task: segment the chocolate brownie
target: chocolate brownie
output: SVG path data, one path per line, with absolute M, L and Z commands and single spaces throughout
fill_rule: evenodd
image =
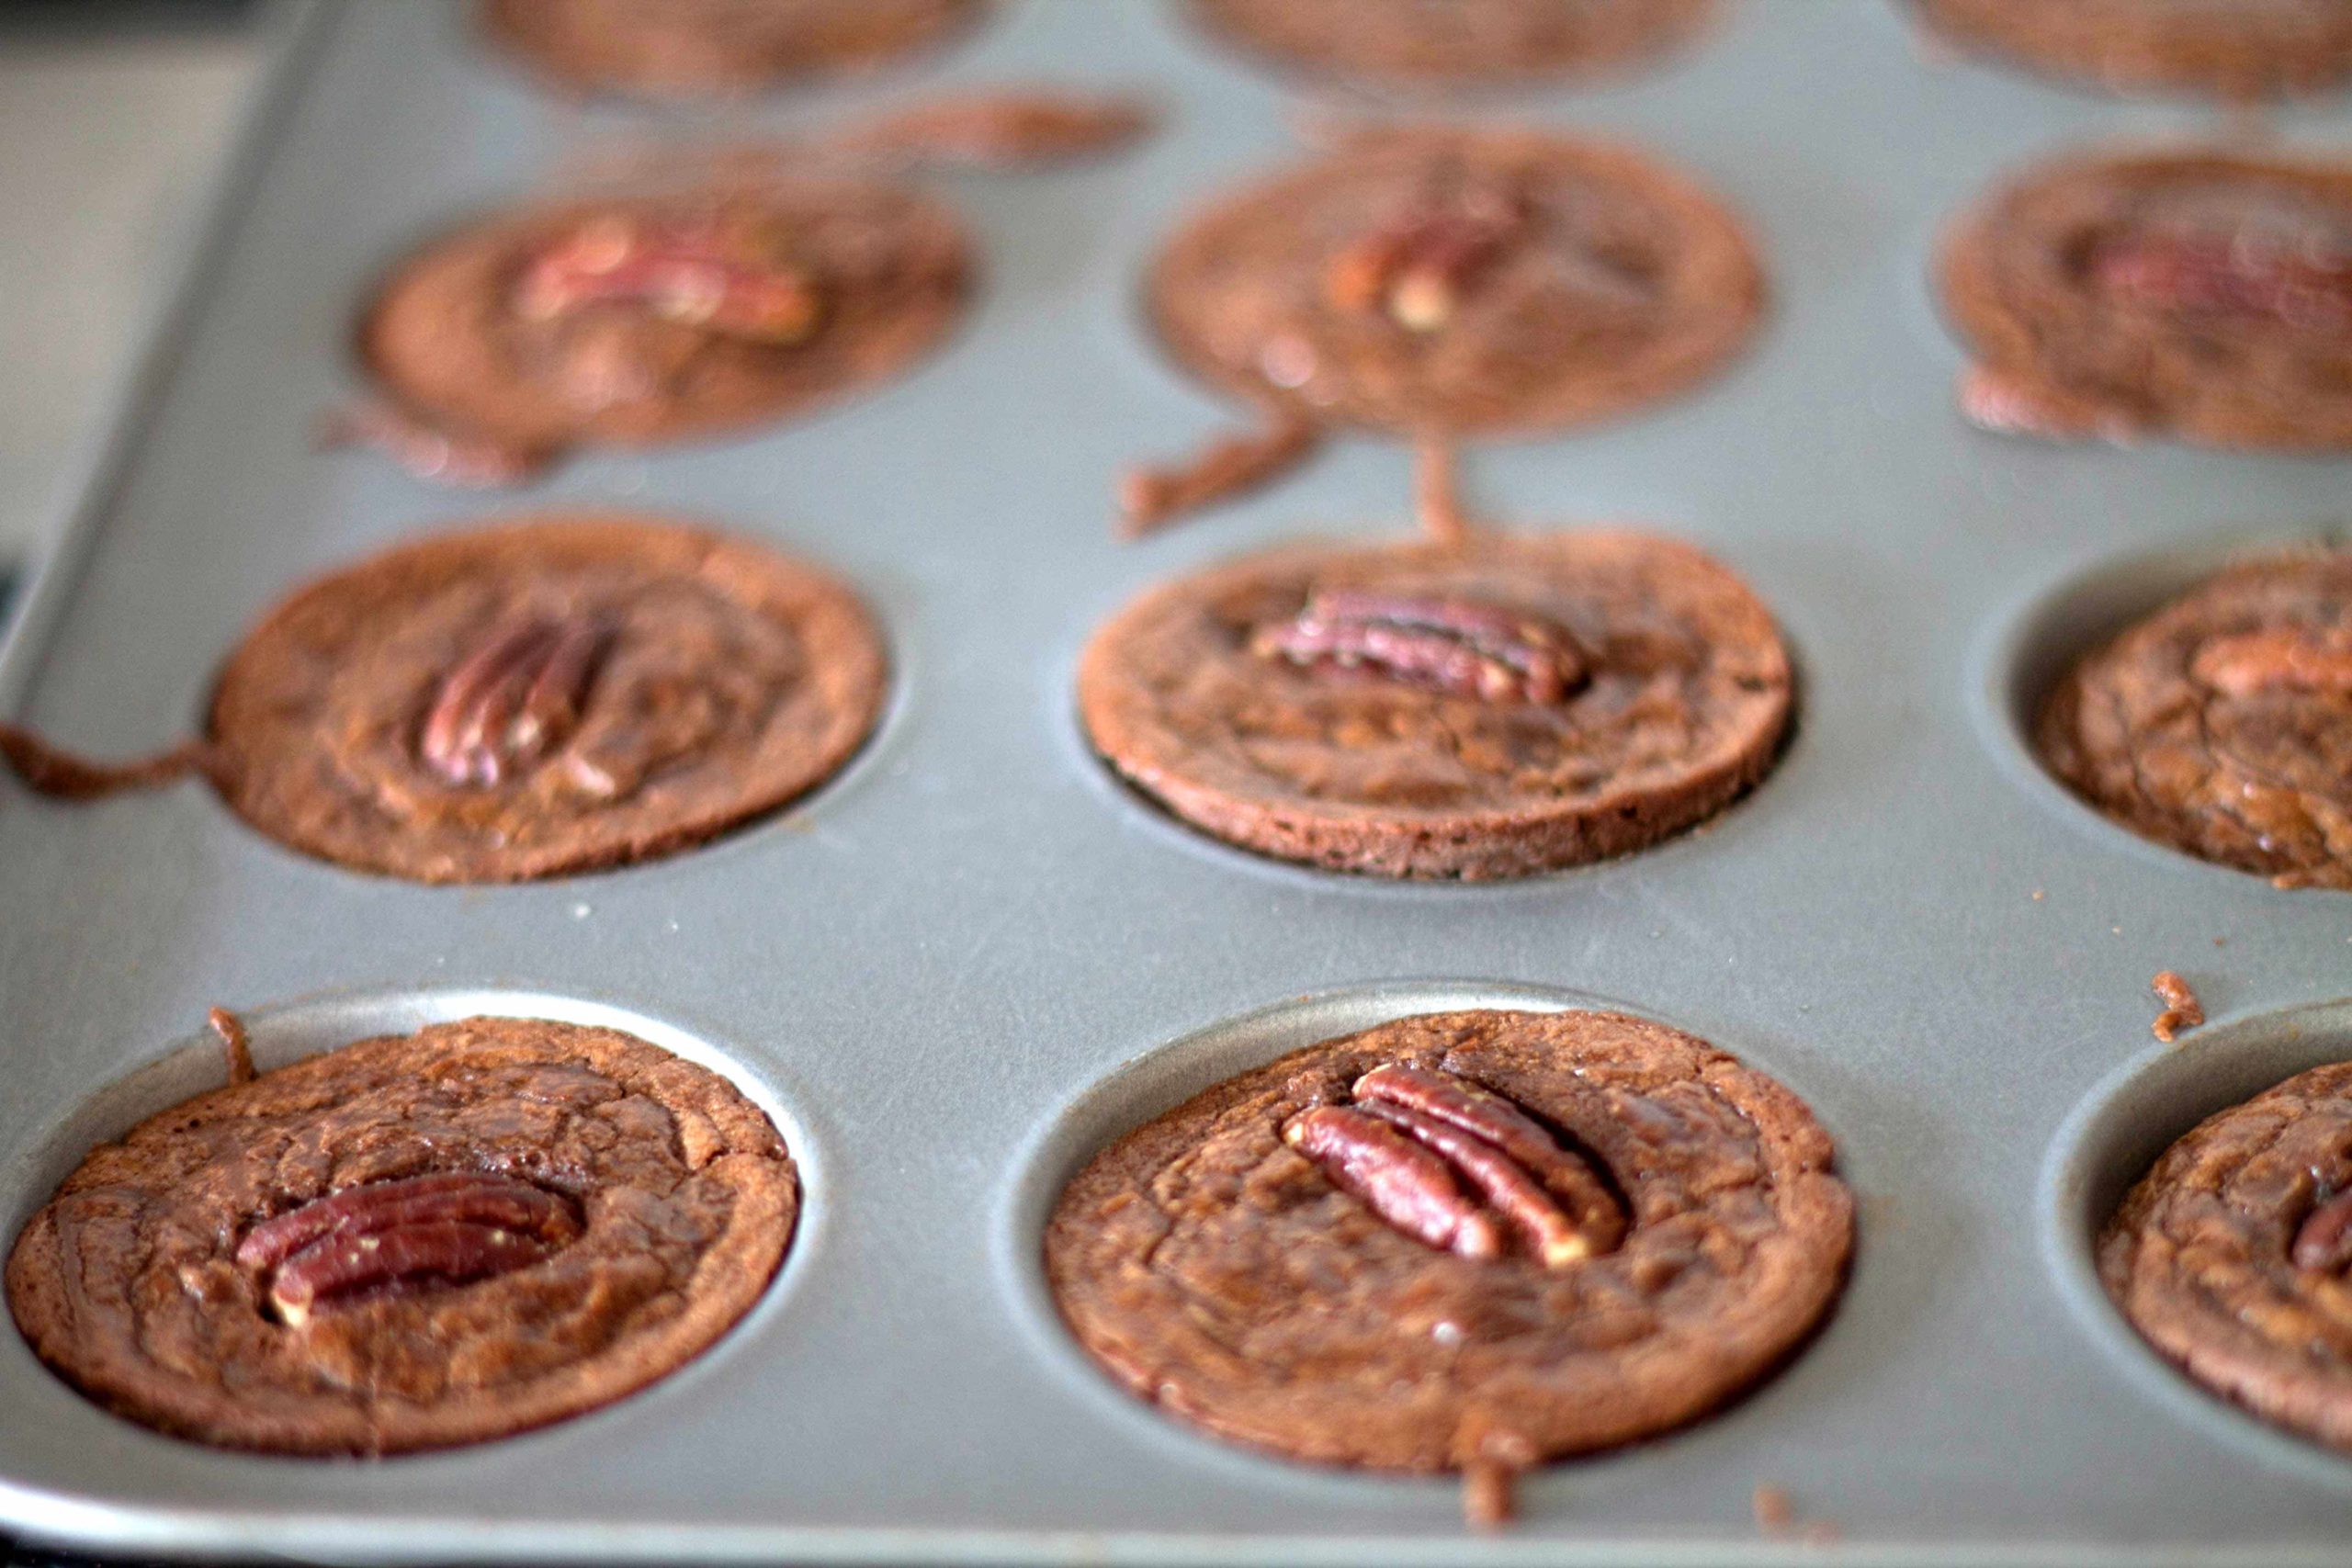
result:
M 1046 1269 L 1066 1323 L 1091 1356 L 1136 1395 L 1222 1438 L 1315 1462 L 1408 1471 L 1518 1471 L 1546 1460 L 1632 1443 L 1707 1415 L 1768 1375 L 1821 1324 L 1840 1292 L 1853 1242 L 1853 1198 L 1834 1170 L 1832 1142 L 1803 1101 L 1776 1081 L 1687 1033 L 1616 1013 L 1468 1010 L 1410 1017 L 1307 1047 L 1213 1087 L 1097 1153 L 1061 1195 L 1045 1236 Z
M 695 843 L 798 796 L 833 774 L 872 730 L 887 683 L 886 659 L 872 621 L 851 590 L 814 569 L 760 547 L 684 526 L 628 516 L 585 514 L 528 519 L 405 545 L 303 588 L 268 615 L 227 661 L 211 702 L 209 773 L 232 808 L 267 835 L 347 866 L 429 882 L 514 881 L 639 860 Z
M 1720 810 L 1769 773 L 1790 721 L 1794 689 L 1790 659 L 1769 613 L 1731 572 L 1693 547 L 1634 533 L 1586 532 L 1433 543 L 1294 546 L 1243 558 L 1148 592 L 1094 635 L 1079 670 L 1080 715 L 1094 747 L 1127 780 L 1196 828 L 1259 852 L 1330 868 L 1393 876 L 1487 878 L 1523 874 L 1626 852 L 1688 828 Z
M 985 9 L 979 0 L 486 0 L 483 23 L 492 39 L 561 85 L 660 97 L 751 94 L 801 79 L 867 71 L 939 45 L 972 23 Z
M 1174 355 L 1203 378 L 1256 404 L 1271 403 L 1308 420 L 1398 433 L 1535 434 L 1591 421 L 1668 396 L 1718 369 L 1748 343 L 1761 315 L 1764 278 L 1746 233 L 1716 198 L 1687 178 L 1630 151 L 1531 132 L 1410 130 L 1364 134 L 1340 152 L 1217 201 L 1184 225 L 1153 266 L 1148 289 L 1151 321 Z
M 509 482 L 573 444 L 644 446 L 723 433 L 797 414 L 897 376 L 942 343 L 965 309 L 970 249 L 961 222 L 925 195 L 886 181 L 804 174 L 729 183 L 723 187 L 583 199 L 492 218 L 435 242 L 398 268 L 368 309 L 357 333 L 360 360 L 401 414 L 477 456 L 471 476 L 458 464 L 432 477 Z
M 2315 1067 L 2207 1119 L 2170 1146 L 2127 1196 L 2100 1235 L 2098 1269 L 2109 1295 L 2150 1344 L 2194 1380 L 2266 1418 L 2340 1449 L 2352 1450 L 2352 1314 L 2347 1314 L 2346 1277 L 2352 1265 L 2352 1063 Z
M 1914 0 L 1919 15 L 1938 35 L 1971 51 L 1989 53 L 2050 74 L 2086 80 L 2122 91 L 2177 91 L 2249 100 L 2326 87 L 2352 73 L 2352 6 L 2340 0 Z
M 1963 411 L 1987 427 L 2055 436 L 2169 434 L 2192 442 L 2246 448 L 2340 448 L 2352 445 L 2352 167 L 2204 152 L 2078 156 L 2034 171 L 2005 186 L 1956 226 L 1940 256 L 1941 288 L 1948 310 L 1978 363 L 1962 384 Z
M 2052 772 L 2077 794 L 2136 833 L 2209 860 L 2271 875 L 2280 886 L 2352 888 L 2352 553 L 2312 550 L 2244 562 L 2225 570 L 2080 660 L 2046 699 L 2037 727 L 2038 749 Z
M 1279 67 L 1381 84 L 1451 88 L 1580 76 L 1635 64 L 1688 43 L 1716 10 L 1715 0 L 1454 0 L 1437 6 L 1426 0 L 1191 0 L 1189 11 L 1198 25 L 1220 39 Z
M 204 1443 L 290 1454 L 374 1455 L 482 1441 L 582 1414 L 643 1388 L 704 1351 L 759 1300 L 782 1261 L 798 1210 L 795 1166 L 770 1120 L 720 1077 L 621 1032 L 538 1020 L 476 1018 L 351 1044 L 178 1104 L 94 1150 L 17 1237 L 5 1279 L 17 1326 L 43 1362 L 95 1402 L 141 1424 Z

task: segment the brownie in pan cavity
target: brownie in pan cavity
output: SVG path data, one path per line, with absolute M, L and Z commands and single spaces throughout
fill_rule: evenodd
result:
M 2205 1120 L 2170 1146 L 2127 1195 L 2097 1245 L 2099 1272 L 2110 1295 L 2147 1342 L 2195 1381 L 2276 1423 L 2340 1450 L 2352 1450 L 2352 1063 L 2314 1067 Z
M 424 477 L 462 484 L 503 485 L 532 478 L 570 446 L 654 446 L 775 423 L 891 379 L 939 346 L 964 313 L 971 259 L 963 223 L 941 204 L 904 184 L 822 168 L 565 202 L 492 216 L 435 241 L 396 268 L 362 317 L 358 355 L 384 401 L 340 417 L 339 437 L 383 445 Z
M 1960 388 L 1963 412 L 1987 428 L 2061 438 L 2169 436 L 2204 445 L 2253 449 L 2341 450 L 2352 445 L 2352 167 L 2232 152 L 2147 152 L 2081 154 L 2033 170 L 2002 186 L 1962 220 L 1946 241 L 1939 266 L 1944 307 L 1975 361 Z
M 1132 525 L 1147 527 L 1262 479 L 1302 455 L 1320 431 L 1345 427 L 1412 437 L 1534 436 L 1629 412 L 1679 393 L 1721 370 L 1749 344 L 1762 319 L 1766 288 L 1760 263 L 1743 226 L 1717 197 L 1687 176 L 1629 149 L 1529 130 L 1420 128 L 1364 130 L 1347 136 L 1339 151 L 1211 201 L 1181 227 L 1152 265 L 1145 288 L 1148 322 L 1174 359 L 1203 380 L 1258 411 L 1265 428 L 1255 447 L 1210 452 L 1193 468 L 1131 475 L 1122 502 Z
M 1935 35 L 1958 46 L 2055 76 L 2090 82 L 2121 91 L 2188 93 L 2247 101 L 2334 86 L 2352 73 L 2352 7 L 2338 0 L 1910 0 Z
M 841 768 L 874 728 L 888 684 L 887 659 L 874 621 L 853 592 L 826 573 L 761 546 L 662 520 L 602 513 L 537 516 L 404 545 L 302 588 L 263 618 L 221 670 L 204 737 L 156 761 L 114 769 L 84 762 L 17 728 L 0 728 L 0 751 L 28 782 L 52 795 L 84 798 L 198 772 L 254 828 L 299 850 L 353 868 L 427 882 L 504 882 L 596 869 L 684 850 L 808 793 Z
M 372 1456 L 487 1440 L 587 1412 L 634 1393 L 703 1352 L 760 1299 L 782 1262 L 799 1208 L 795 1165 L 770 1120 L 721 1077 L 622 1032 L 539 1020 L 479 1017 L 350 1044 L 254 1077 L 242 1066 L 228 1087 L 169 1108 L 92 1152 L 15 1240 L 5 1279 L 16 1325 L 45 1364 L 90 1398 L 131 1420 L 201 1443 L 288 1454 Z M 237 1025 L 215 1014 L 243 1065 Z
M 2147 838 L 2211 861 L 2268 875 L 2281 886 L 2352 889 L 2352 553 L 2315 548 L 2242 562 L 2222 571 L 2089 653 L 2066 672 L 2044 704 L 2036 730 L 2040 754 L 2061 781 L 2112 818 Z
M 1464 1472 L 1474 1517 L 1507 1515 L 1510 1476 L 1547 1461 L 1634 1443 L 1713 1412 L 1780 1366 L 1828 1314 L 1843 1286 L 1855 1233 L 1852 1195 L 1835 1172 L 1832 1142 L 1803 1101 L 1772 1079 L 1689 1034 L 1619 1013 L 1474 1010 L 1412 1016 L 1306 1048 L 1213 1087 L 1100 1151 L 1063 1192 L 1046 1234 L 1046 1269 L 1064 1318 L 1088 1353 L 1125 1389 L 1214 1435 L 1301 1460 L 1382 1470 Z
M 1629 531 L 1507 535 L 1482 531 L 1456 540 L 1295 545 L 1240 559 L 1149 591 L 1095 634 L 1080 666 L 1080 713 L 1091 743 L 1119 774 L 1191 825 L 1270 856 L 1373 875 L 1479 879 L 1521 875 L 1626 852 L 1685 829 L 1721 810 L 1770 772 L 1792 718 L 1794 682 L 1789 655 L 1768 611 L 1732 572 L 1692 547 Z

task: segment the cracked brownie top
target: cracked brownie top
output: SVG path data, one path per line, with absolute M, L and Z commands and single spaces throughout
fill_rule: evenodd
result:
M 16 1324 L 45 1364 L 117 1414 L 175 1435 L 223 1446 L 298 1454 L 381 1454 L 488 1439 L 591 1410 L 643 1387 L 703 1351 L 758 1300 L 780 1265 L 798 1211 L 795 1167 L 771 1122 L 724 1079 L 625 1032 L 539 1020 L 477 1018 L 347 1045 L 170 1108 L 92 1152 L 17 1239 L 5 1277 Z
M 1686 1033 L 1620 1014 L 1471 1010 L 1410 1017 L 1306 1048 L 1214 1087 L 1098 1153 L 1064 1191 L 1046 1232 L 1046 1266 L 1064 1318 L 1088 1352 L 1125 1388 L 1224 1438 L 1315 1461 L 1405 1470 L 1520 1470 L 1546 1459 L 1632 1442 L 1706 1414 L 1768 1373 L 1822 1321 L 1840 1291 L 1852 1242 L 1853 1199 L 1834 1170 L 1831 1141 L 1801 1100 L 1773 1080 Z
M 2352 553 L 2314 549 L 2241 563 L 2216 575 L 2086 656 L 2064 676 L 2043 705 L 2036 733 L 2041 754 L 2057 777 L 2110 817 L 2146 837 L 2211 861 L 2270 875 L 2282 886 L 2352 888 Z

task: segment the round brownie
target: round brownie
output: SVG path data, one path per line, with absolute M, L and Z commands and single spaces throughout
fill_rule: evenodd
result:
M 1253 851 L 1330 868 L 1393 876 L 1487 878 L 1523 874 L 1636 850 L 1718 812 L 1769 773 L 1791 718 L 1794 686 L 1789 656 L 1768 611 L 1730 571 L 1693 547 L 1637 534 L 1591 532 L 1372 546 L 1298 545 L 1247 558 L 1150 591 L 1095 634 L 1079 670 L 1080 715 L 1095 749 L 1126 779 L 1195 827 Z
M 2341 448 L 2352 444 L 2352 168 L 2210 152 L 2150 152 L 2073 158 L 2035 171 L 2002 188 L 1958 225 L 1941 253 L 1941 288 L 1948 310 L 1978 363 L 1962 383 L 1962 406 L 1972 419 L 1993 428 L 2058 436 L 2166 434 L 2210 445 L 2253 448 Z
M 1280 68 L 1383 85 L 1449 88 L 1577 77 L 1626 67 L 1670 51 L 1693 39 L 1713 16 L 1716 0 L 1455 0 L 1433 6 L 1425 0 L 1190 0 L 1189 11 L 1197 24 L 1220 40 Z
M 887 684 L 886 659 L 873 622 L 852 591 L 819 570 L 752 544 L 644 518 L 592 514 L 529 519 L 405 545 L 305 587 L 268 614 L 227 661 L 211 702 L 209 772 L 232 808 L 267 835 L 344 865 L 429 882 L 508 882 L 636 861 L 697 842 L 798 796 L 835 773 L 872 730 Z
M 2352 1063 L 2315 1067 L 2207 1119 L 2171 1145 L 2127 1196 L 2098 1238 L 2098 1262 L 2106 1289 L 2142 1336 L 2196 1381 L 2265 1417 L 2340 1449 L 2352 1450 L 2352 1314 L 2345 1280 L 2352 1265 Z
M 1582 423 L 1665 398 L 1721 368 L 1750 341 L 1762 313 L 1765 282 L 1742 228 L 1714 197 L 1681 175 L 1629 151 L 1531 132 L 1413 130 L 1363 133 L 1339 152 L 1217 201 L 1184 225 L 1151 268 L 1148 304 L 1154 327 L 1176 357 L 1198 376 L 1237 396 L 1311 422 L 1408 433 L 1534 434 Z
M 980 0 L 487 0 L 481 14 L 491 38 L 553 81 L 578 89 L 657 96 L 732 96 L 754 93 L 797 80 L 871 70 L 937 46 L 971 23 L 984 9 Z
M 2352 553 L 2312 550 L 2244 562 L 2224 570 L 2086 656 L 2064 675 L 2044 704 L 2036 731 L 2040 753 L 2057 778 L 2113 818 L 2146 837 L 2211 861 L 2271 875 L 2280 886 L 2352 888 Z
M 2352 8 L 2339 0 L 1912 0 L 1920 17 L 1939 36 L 1972 52 L 1989 53 L 2049 74 L 2094 82 L 2121 91 L 2176 91 L 2248 100 L 2324 88 L 2352 73 Z
M 204 1443 L 290 1454 L 376 1455 L 486 1440 L 595 1409 L 661 1378 L 705 1350 L 758 1300 L 781 1265 L 798 1210 L 795 1166 L 770 1121 L 723 1078 L 622 1032 L 529 1019 L 477 1018 L 351 1044 L 172 1107 L 92 1152 L 18 1235 L 6 1269 L 6 1295 L 18 1329 L 43 1362 L 91 1399 L 136 1422 Z
M 366 311 L 357 338 L 363 366 L 401 410 L 460 439 L 535 453 L 582 444 L 642 446 L 726 432 L 800 412 L 896 376 L 942 343 L 965 309 L 970 250 L 961 222 L 931 197 L 888 182 L 804 174 L 707 189 L 574 201 L 487 220 L 435 243 L 398 268 Z
M 1687 1033 L 1618 1013 L 1470 1010 L 1410 1017 L 1306 1048 L 1215 1086 L 1103 1149 L 1069 1183 L 1045 1237 L 1046 1269 L 1066 1323 L 1091 1356 L 1132 1393 L 1220 1437 L 1316 1462 L 1410 1471 L 1513 1469 L 1642 1439 L 1710 1413 L 1769 1374 L 1821 1324 L 1841 1290 L 1853 1241 L 1853 1198 L 1833 1168 L 1832 1142 L 1801 1100 L 1772 1079 Z

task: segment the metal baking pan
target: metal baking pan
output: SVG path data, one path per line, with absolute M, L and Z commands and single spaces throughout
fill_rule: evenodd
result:
M 710 519 L 828 562 L 865 588 L 888 626 L 899 687 L 880 736 L 848 773 L 785 818 L 656 864 L 550 885 L 435 890 L 345 873 L 264 842 L 198 788 L 73 809 L 0 794 L 0 1224 L 11 1235 L 89 1142 L 210 1080 L 205 1008 L 246 1009 L 265 1062 L 478 1008 L 611 1018 L 732 1071 L 783 1119 L 808 1179 L 806 1224 L 773 1296 L 702 1361 L 601 1414 L 489 1447 L 368 1465 L 246 1458 L 167 1439 L 99 1412 L 0 1335 L 0 1521 L 30 1536 L 115 1551 L 393 1560 L 737 1558 L 890 1562 L 1384 1562 L 1871 1561 L 2291 1562 L 2352 1559 L 2352 1467 L 2184 1385 L 2124 1331 L 2086 1275 L 2086 1233 L 2141 1161 L 2201 1111 L 2307 1063 L 2352 1052 L 2352 902 L 2190 862 L 2105 825 L 2041 776 L 2019 743 L 2017 714 L 2064 654 L 2244 541 L 2308 536 L 2345 512 L 2345 462 L 2037 444 L 1971 432 L 1952 407 L 1958 358 L 1923 281 L 1939 221 L 2021 161 L 2100 139 L 2222 133 L 2216 111 L 2116 101 L 1990 67 L 1922 59 L 1902 14 L 1877 0 L 1736 0 L 1702 47 L 1646 75 L 1478 106 L 1641 142 L 1708 178 L 1753 220 L 1775 279 L 1760 350 L 1694 397 L 1587 434 L 1475 452 L 1472 488 L 1487 514 L 1526 528 L 1634 518 L 1714 549 L 1776 607 L 1804 666 L 1802 731 L 1770 781 L 1708 829 L 1624 861 L 1509 886 L 1392 886 L 1278 866 L 1201 840 L 1107 781 L 1076 733 L 1071 670 L 1086 631 L 1148 581 L 1314 531 L 1377 537 L 1406 529 L 1407 456 L 1372 439 L 1340 442 L 1293 479 L 1140 546 L 1113 541 L 1110 486 L 1125 463 L 1184 448 L 1234 416 L 1159 357 L 1135 311 L 1138 271 L 1176 215 L 1219 183 L 1294 156 L 1295 96 L 1140 0 L 1015 0 L 970 42 L 914 71 L 711 116 L 556 101 L 483 54 L 451 5 L 308 5 L 185 291 L 20 621 L 0 695 L 69 745 L 130 753 L 193 723 L 208 671 L 258 611 L 302 576 L 487 509 L 362 457 L 310 452 L 312 416 L 356 387 L 345 347 L 354 308 L 390 259 L 459 215 L 539 189 L 586 153 L 660 138 L 790 130 L 954 86 L 1033 79 L 1149 85 L 1170 113 L 1140 152 L 1040 176 L 952 183 L 986 247 L 987 286 L 961 338 L 912 377 L 818 419 L 720 446 L 572 461 L 527 503 L 638 506 Z M 1752 1398 L 1674 1437 L 1531 1476 L 1514 1529 L 1468 1535 L 1450 1484 L 1317 1471 L 1218 1445 L 1116 1393 L 1060 1334 L 1039 1279 L 1038 1230 L 1060 1178 L 1103 1139 L 1215 1077 L 1326 1033 L 1430 1007 L 1594 998 L 1694 1030 L 1790 1083 L 1832 1130 L 1862 1205 L 1859 1267 L 1826 1333 Z M 2153 972 L 2185 972 L 2216 1020 L 2170 1050 L 2151 1043 Z M 1839 1545 L 1767 1538 L 1750 1517 L 1755 1487 L 1773 1483 Z M 2352 123 L 2340 99 L 2277 117 L 2290 141 L 2341 144 Z

